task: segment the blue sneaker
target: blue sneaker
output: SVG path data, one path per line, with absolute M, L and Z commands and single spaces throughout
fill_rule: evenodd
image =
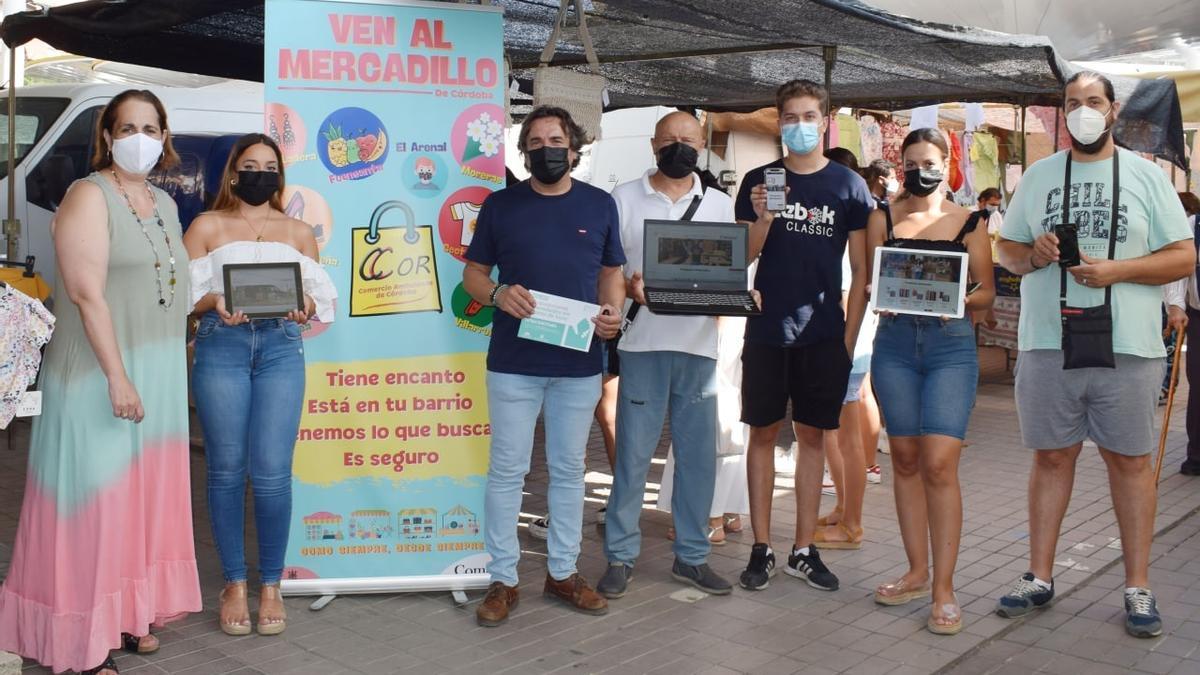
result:
M 1031 572 L 1027 572 L 1018 581 L 1012 590 L 1000 598 L 996 608 L 996 613 L 1000 616 L 1007 618 L 1015 618 L 1030 613 L 1035 609 L 1042 608 L 1048 605 L 1054 596 L 1053 580 L 1051 580 L 1051 588 L 1047 590 L 1035 582 L 1035 575 Z
M 1138 588 L 1134 592 L 1125 594 L 1125 609 L 1127 613 L 1125 625 L 1128 634 L 1137 638 L 1150 638 L 1159 636 L 1163 633 L 1161 620 L 1153 593 L 1148 588 Z

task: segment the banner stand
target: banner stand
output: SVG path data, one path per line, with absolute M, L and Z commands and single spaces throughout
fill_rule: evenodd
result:
M 266 0 L 264 20 L 264 132 L 278 144 L 286 170 L 285 213 L 314 227 L 321 262 L 338 288 L 334 323 L 310 322 L 297 345 L 306 358 L 305 399 L 293 464 L 293 504 L 281 591 L 287 596 L 316 595 L 315 610 L 344 594 L 449 591 L 461 605 L 468 590 L 485 589 L 491 582 L 483 537 L 485 488 L 491 432 L 486 393 L 486 355 L 494 310 L 472 299 L 461 284 L 466 252 L 484 199 L 507 183 L 504 156 L 505 90 L 502 7 L 408 0 Z

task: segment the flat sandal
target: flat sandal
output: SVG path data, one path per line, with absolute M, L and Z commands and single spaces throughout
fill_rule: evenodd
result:
M 160 645 L 156 644 L 151 648 L 143 648 L 141 643 L 144 636 L 140 637 L 129 633 L 121 633 L 122 645 L 123 650 L 130 653 L 146 655 L 155 653 L 159 650 Z

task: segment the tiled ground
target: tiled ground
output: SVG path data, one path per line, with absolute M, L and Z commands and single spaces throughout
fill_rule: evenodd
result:
M 318 613 L 308 610 L 309 599 L 289 598 L 290 624 L 285 636 L 230 638 L 218 632 L 215 609 L 220 577 L 204 507 L 202 456 L 193 456 L 196 533 L 207 610 L 161 631 L 162 651 L 150 657 L 125 655 L 118 659 L 124 673 L 464 673 L 608 672 L 613 673 L 849 673 L 903 675 L 946 670 L 953 673 L 1100 672 L 1200 672 L 1200 517 L 1200 480 L 1181 477 L 1174 470 L 1183 454 L 1183 390 L 1177 399 L 1161 492 L 1153 578 L 1167 622 L 1168 635 L 1149 642 L 1125 637 L 1120 622 L 1121 567 L 1104 468 L 1096 452 L 1084 453 L 1062 539 L 1056 580 L 1061 599 L 1053 609 L 1018 623 L 992 616 L 993 599 L 1026 569 L 1025 488 L 1031 457 L 1020 445 L 1009 378 L 1003 373 L 1002 352 L 984 349 L 985 375 L 962 463 L 966 521 L 956 585 L 966 614 L 966 631 L 951 638 L 926 633 L 927 604 L 885 609 L 872 604 L 872 588 L 904 571 L 904 558 L 895 522 L 887 456 L 883 456 L 884 484 L 867 488 L 866 546 L 860 551 L 823 554 L 842 581 L 842 590 L 824 594 L 781 574 L 764 593 L 735 590 L 731 597 L 697 599 L 669 578 L 670 544 L 664 537 L 668 516 L 648 509 L 643 516 L 645 543 L 634 586 L 604 617 L 581 616 L 540 597 L 546 546 L 523 534 L 522 603 L 510 623 L 497 629 L 478 628 L 473 621 L 474 603 L 457 608 L 447 593 L 341 597 Z M 9 560 L 22 489 L 28 426 L 19 425 L 8 448 L 0 431 L 0 564 Z M 589 499 L 580 569 L 594 582 L 604 566 L 595 514 L 607 487 L 607 467 L 597 433 L 590 446 Z M 711 562 L 716 571 L 735 577 L 748 559 L 751 536 L 746 532 L 713 551 Z M 777 480 L 775 548 L 786 549 L 795 511 L 790 479 Z M 537 515 L 544 507 L 545 466 L 536 457 L 524 510 Z M 648 492 L 655 492 L 662 463 L 657 463 Z M 27 673 L 49 672 L 28 664 Z

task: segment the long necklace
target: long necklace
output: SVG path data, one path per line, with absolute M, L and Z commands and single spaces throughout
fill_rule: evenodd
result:
M 263 235 L 267 226 L 269 225 L 272 215 L 272 214 L 269 210 L 267 216 L 264 220 L 262 227 L 256 230 L 252 223 L 239 207 L 237 211 L 239 215 L 247 224 L 251 231 L 255 233 L 256 237 L 255 241 L 260 243 L 265 241 Z
M 151 248 L 155 260 L 154 265 L 156 285 L 159 298 L 158 305 L 165 311 L 170 309 L 174 303 L 176 288 L 176 260 L 174 256 L 171 241 L 164 222 L 158 209 L 157 199 L 150 188 L 148 181 L 144 185 L 153 205 L 153 213 L 165 241 L 169 267 L 169 277 L 167 284 L 169 291 L 169 301 L 164 293 L 161 260 L 150 234 L 145 226 L 142 218 L 138 214 L 116 171 L 110 170 L 117 187 Z

